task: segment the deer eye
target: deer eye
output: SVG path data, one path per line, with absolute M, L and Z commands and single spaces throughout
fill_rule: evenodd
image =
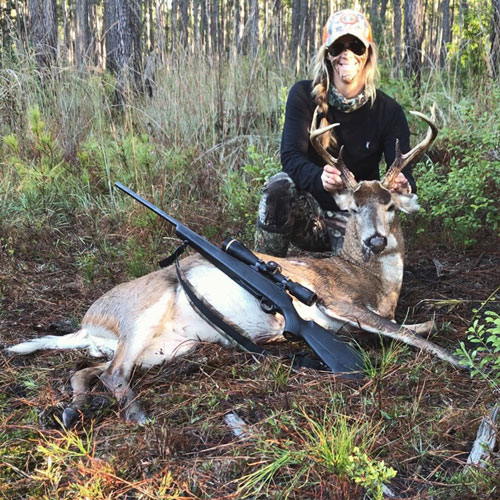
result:
M 395 210 L 395 206 L 394 204 L 390 204 L 387 209 L 387 211 L 391 212 Z

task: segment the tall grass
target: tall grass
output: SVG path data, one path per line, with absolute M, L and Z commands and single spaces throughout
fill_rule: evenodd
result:
M 227 172 L 238 172 L 245 162 L 249 145 L 254 144 L 267 154 L 277 155 L 279 135 L 280 90 L 288 78 L 265 58 L 243 58 L 222 62 L 203 56 L 181 55 L 170 58 L 158 73 L 153 96 L 131 95 L 124 109 L 113 108 L 113 83 L 108 75 L 84 73 L 68 68 L 56 69 L 42 76 L 31 63 L 0 70 L 0 95 L 4 96 L 0 117 L 2 168 L 0 175 L 1 217 L 4 221 L 19 221 L 19 217 L 38 218 L 50 211 L 87 215 L 96 210 L 106 217 L 119 209 L 111 184 L 117 179 L 150 197 L 165 208 L 191 220 L 195 211 L 211 213 L 215 222 L 224 212 L 227 202 L 219 196 Z
M 227 229 L 249 240 L 260 186 L 264 177 L 279 168 L 279 145 L 282 112 L 286 90 L 296 78 L 289 69 L 278 65 L 264 56 L 231 58 L 225 61 L 198 54 L 190 55 L 181 52 L 170 56 L 157 74 L 153 96 L 131 93 L 124 108 L 115 109 L 113 79 L 110 75 L 78 71 L 72 68 L 53 68 L 50 72 L 40 73 L 31 59 L 25 59 L 0 70 L 0 150 L 2 161 L 0 176 L 0 218 L 5 228 L 27 221 L 41 227 L 79 229 L 74 219 L 83 218 L 95 225 L 124 224 L 123 232 L 155 232 L 160 226 L 141 209 L 114 192 L 113 182 L 117 180 L 129 185 L 177 217 L 214 239 Z M 500 110 L 500 92 L 494 83 L 485 84 L 483 91 L 472 95 L 457 86 L 458 76 L 452 72 L 434 70 L 423 75 L 420 97 L 416 98 L 410 81 L 391 79 L 389 67 L 383 67 L 381 87 L 409 109 L 427 110 L 432 102 L 437 102 L 442 131 L 437 148 L 459 147 L 454 153 L 473 162 L 477 157 L 464 152 L 476 151 L 475 144 L 483 133 L 489 138 L 483 152 L 491 163 L 491 175 L 484 180 L 484 185 L 498 187 L 498 115 L 483 110 Z M 425 174 L 427 166 L 417 170 L 422 179 L 420 191 L 427 213 L 421 220 L 422 224 L 439 219 L 444 230 L 452 231 L 453 209 L 443 214 L 433 208 L 449 189 L 459 190 L 456 199 L 466 198 L 469 184 L 448 186 L 446 179 L 451 166 L 447 155 L 434 170 L 434 177 Z M 472 244 L 479 228 L 466 218 L 461 231 Z M 493 218 L 484 201 L 478 218 L 480 226 Z M 410 120 L 415 143 L 423 131 L 422 125 Z M 474 129 L 479 119 L 482 131 Z M 471 206 L 470 211 L 474 214 L 479 210 Z

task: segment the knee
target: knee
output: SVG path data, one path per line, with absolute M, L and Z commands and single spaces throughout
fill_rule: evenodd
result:
M 291 178 L 285 172 L 281 172 L 268 179 L 264 186 L 262 196 L 259 204 L 258 217 L 258 225 L 263 228 L 271 230 L 281 231 L 293 225 L 293 208 L 296 196 L 296 190 L 295 185 Z

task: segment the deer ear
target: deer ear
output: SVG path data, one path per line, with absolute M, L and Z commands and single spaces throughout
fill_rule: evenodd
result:
M 350 211 L 355 208 L 355 204 L 353 195 L 352 191 L 348 190 L 349 189 L 344 189 L 344 190 L 334 193 L 333 196 L 337 205 L 341 210 L 345 210 Z
M 412 213 L 416 212 L 420 209 L 420 205 L 418 203 L 418 198 L 416 194 L 407 194 L 393 193 L 393 199 L 397 208 L 405 213 Z

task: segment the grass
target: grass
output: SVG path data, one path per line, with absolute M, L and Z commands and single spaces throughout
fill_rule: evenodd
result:
M 385 376 L 381 383 L 346 382 L 331 376 L 320 376 L 314 371 L 289 371 L 285 381 L 277 371 L 279 361 L 271 359 L 256 365 L 248 355 L 207 345 L 195 354 L 171 364 L 136 373 L 134 383 L 153 421 L 142 428 L 128 424 L 118 417 L 113 406 L 82 427 L 62 431 L 57 424 L 57 416 L 68 399 L 67 374 L 84 358 L 78 353 L 43 353 L 34 360 L 4 360 L 0 380 L 4 395 L 0 400 L 0 426 L 2 437 L 1 495 L 11 498 L 22 498 L 30 492 L 31 498 L 118 498 L 126 494 L 142 498 L 154 497 L 156 491 L 164 491 L 162 498 L 303 498 L 363 498 L 363 491 L 371 491 L 371 498 L 380 498 L 381 484 L 416 492 L 424 485 L 435 490 L 436 498 L 446 498 L 445 493 L 461 491 L 464 498 L 471 498 L 469 481 L 456 475 L 465 461 L 471 437 L 471 423 L 481 417 L 488 393 L 480 381 L 470 381 L 440 363 L 410 359 Z M 222 418 L 229 410 L 237 413 L 252 429 L 251 438 L 242 440 L 234 437 Z M 493 491 L 497 484 L 491 476 L 480 487 L 484 491 Z M 410 376 L 418 368 L 420 377 Z M 450 407 L 450 397 L 457 401 Z
M 382 483 L 415 497 L 475 499 L 494 495 L 500 486 L 495 474 L 461 473 L 478 422 L 493 398 L 486 381 L 467 378 L 441 363 L 393 344 L 366 348 L 367 378 L 358 383 L 303 370 L 297 372 L 276 358 L 256 365 L 248 355 L 209 345 L 183 360 L 135 374 L 134 383 L 154 422 L 139 428 L 121 421 L 112 403 L 83 426 L 62 431 L 56 419 L 69 399 L 69 373 L 90 363 L 82 352 L 46 353 L 27 358 L 0 358 L 0 498 L 109 498 L 335 498 L 380 498 Z M 42 83 L 30 60 L 0 71 L 0 137 L 0 326 L 4 343 L 49 330 L 50 323 L 71 318 L 77 323 L 90 303 L 113 285 L 157 268 L 157 261 L 178 244 L 171 227 L 112 188 L 113 181 L 120 180 L 196 231 L 216 242 L 231 234 L 250 244 L 259 186 L 277 166 L 284 91 L 296 77 L 262 57 L 221 63 L 196 57 L 195 61 L 186 56 L 168 60 L 164 72 L 158 75 L 153 99 L 134 95 L 122 113 L 112 107 L 112 81 L 105 75 L 80 73 L 67 68 L 57 70 Z M 410 109 L 424 109 L 437 100 L 444 128 L 434 154 L 435 174 L 425 177 L 428 162 L 420 164 L 421 196 L 428 214 L 416 223 L 407 220 L 415 246 L 437 227 L 440 240 L 463 248 L 448 224 L 454 212 L 433 213 L 436 201 L 447 197 L 439 182 L 453 167 L 449 150 L 464 163 L 487 162 L 495 182 L 498 123 L 482 109 L 500 109 L 498 88 L 472 96 L 448 79 L 454 75 L 435 71 L 425 79 L 421 98 L 416 102 L 409 84 L 384 77 L 381 85 Z M 224 414 L 234 410 L 254 431 L 252 439 L 238 440 L 224 423 Z M 495 227 L 484 225 L 490 212 L 483 207 L 476 217 L 485 217 L 479 228 L 471 224 L 470 238 L 496 241 Z M 459 317 L 449 319 L 464 332 L 463 319 L 473 315 L 464 301 Z M 457 199 L 466 198 L 468 185 L 455 182 L 451 187 Z M 434 301 L 447 296 L 446 283 L 428 293 Z M 476 123 L 487 132 L 479 148 Z M 410 121 L 415 140 L 422 130 L 416 122 Z M 289 350 L 289 345 L 270 347 L 277 354 Z

